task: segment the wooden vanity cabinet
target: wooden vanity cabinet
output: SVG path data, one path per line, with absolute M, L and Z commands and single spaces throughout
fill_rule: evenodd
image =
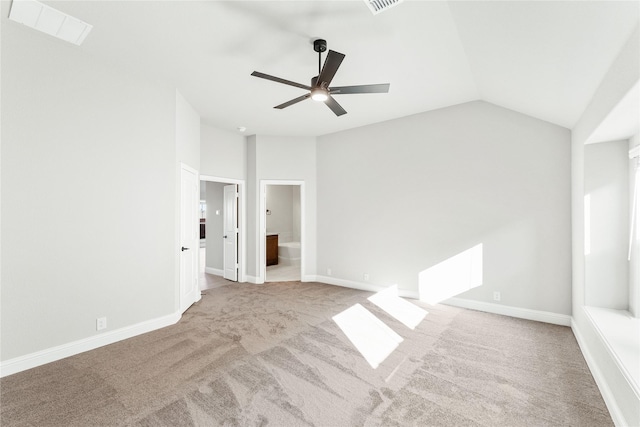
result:
M 274 265 L 278 265 L 278 234 L 274 235 L 270 235 L 266 236 L 266 266 Z

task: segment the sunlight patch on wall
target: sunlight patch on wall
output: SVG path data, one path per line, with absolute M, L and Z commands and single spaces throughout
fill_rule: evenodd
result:
M 394 285 L 384 290 L 379 292 L 367 299 L 377 306 L 412 330 L 416 328 L 428 313 L 428 312 L 398 296 L 398 286 Z
M 479 244 L 471 248 L 433 266 L 419 273 L 419 300 L 432 304 L 436 304 L 473 288 L 481 286 L 483 282 L 483 244 Z
M 371 366 L 375 369 L 396 349 L 403 340 L 401 337 L 360 304 L 355 305 L 340 313 L 332 318 L 340 328 Z

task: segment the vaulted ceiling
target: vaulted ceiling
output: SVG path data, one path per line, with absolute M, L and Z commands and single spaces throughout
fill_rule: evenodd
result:
M 290 135 L 320 135 L 470 101 L 480 99 L 569 128 L 578 120 L 617 54 L 639 24 L 639 2 L 557 1 L 407 1 L 374 17 L 362 1 L 108 1 L 46 2 L 50 5 L 95 26 L 79 49 L 111 66 L 175 86 L 210 125 L 234 131 L 240 126 L 247 127 L 247 134 Z M 323 104 L 308 100 L 283 110 L 272 109 L 275 105 L 304 94 L 304 90 L 249 76 L 255 70 L 305 84 L 317 73 L 318 60 L 311 43 L 315 38 L 326 38 L 329 48 L 347 55 L 334 80 L 333 86 L 390 82 L 389 94 L 342 95 L 335 98 L 349 113 L 338 118 Z

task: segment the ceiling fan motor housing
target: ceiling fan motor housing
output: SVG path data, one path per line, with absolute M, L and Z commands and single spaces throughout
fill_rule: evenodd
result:
M 315 39 L 313 43 L 314 47 L 314 51 L 319 52 L 325 52 L 327 48 L 327 44 L 326 40 L 322 39 Z

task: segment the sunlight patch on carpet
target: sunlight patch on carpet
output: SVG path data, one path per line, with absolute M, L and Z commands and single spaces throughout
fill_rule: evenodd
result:
M 372 368 L 376 369 L 399 345 L 404 339 L 396 333 L 360 304 L 355 305 L 334 316 L 333 319 L 351 342 L 362 355 Z
M 368 298 L 368 300 L 377 306 L 412 330 L 424 319 L 428 312 L 417 306 L 403 299 L 398 296 L 398 286 L 394 285 L 384 290 L 379 292 Z

